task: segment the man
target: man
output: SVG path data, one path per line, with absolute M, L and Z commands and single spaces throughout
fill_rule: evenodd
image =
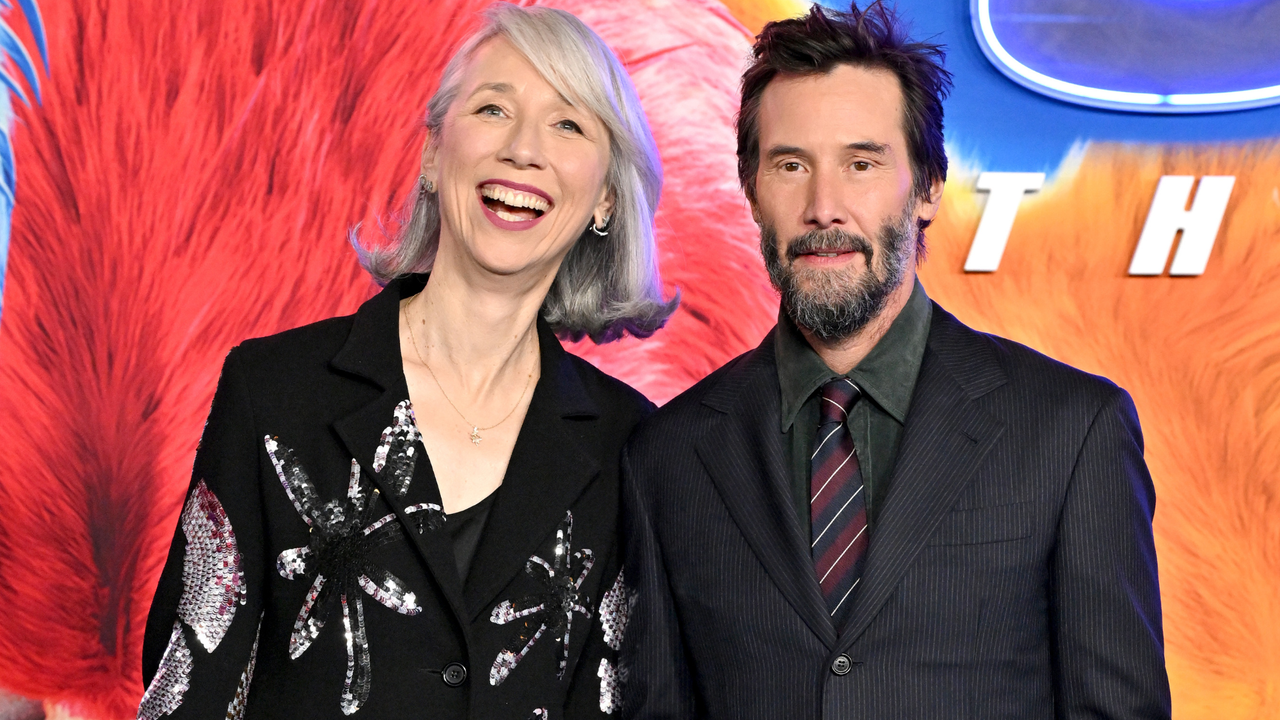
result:
M 626 579 L 635 595 L 624 650 L 625 712 L 628 718 L 1019 718 L 1169 718 L 1170 712 L 1152 521 L 1155 500 L 1135 408 L 1124 390 L 1011 342 L 973 331 L 928 299 L 916 276 L 926 227 L 937 212 L 945 178 L 941 103 L 951 83 L 938 46 L 908 41 L 893 14 L 878 6 L 846 14 L 814 8 L 807 17 L 770 24 L 760 36 L 744 80 L 738 132 L 739 176 L 761 231 L 764 260 L 782 301 L 777 327 L 758 348 L 734 360 L 659 411 L 633 436 L 624 465 Z

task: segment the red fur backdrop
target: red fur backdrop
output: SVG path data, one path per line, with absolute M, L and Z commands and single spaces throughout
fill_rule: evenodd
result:
M 14 139 L 21 182 L 0 337 L 0 508 L 0 608 L 0 685 L 70 715 L 99 718 L 131 718 L 140 694 L 140 635 L 222 358 L 237 341 L 354 310 L 373 290 L 344 238 L 350 226 L 396 209 L 415 179 L 423 109 L 454 43 L 468 32 L 483 2 L 264 0 L 132 0 L 126 3 L 72 0 L 45 4 L 51 63 L 42 106 L 22 110 Z M 680 287 L 685 303 L 667 331 L 650 342 L 578 348 L 661 401 L 762 337 L 777 307 L 759 266 L 754 229 L 735 186 L 731 126 L 737 77 L 750 37 L 718 2 L 693 0 L 620 6 L 605 0 L 565 0 L 553 4 L 577 13 L 609 41 L 631 69 L 662 149 L 668 187 L 658 219 L 668 293 Z
M 223 356 L 238 341 L 352 310 L 374 290 L 345 241 L 347 229 L 397 209 L 415 180 L 422 111 L 450 50 L 488 0 L 133 0 L 44 2 L 51 63 L 42 105 L 19 109 L 13 138 L 19 175 L 0 346 L 0 689 L 43 700 L 50 717 L 129 718 L 141 694 L 139 654 L 143 624 Z M 981 208 L 959 171 L 952 178 L 923 275 L 931 294 L 969 323 L 1027 342 L 1069 362 L 1113 377 L 1132 391 L 1142 416 L 1158 492 L 1157 528 L 1174 699 L 1181 717 L 1280 717 L 1280 492 L 1280 349 L 1274 317 L 1280 261 L 1280 155 L 1273 145 L 1202 152 L 1115 147 L 1092 149 L 1054 185 L 1025 202 L 999 273 L 975 276 L 960 271 Z M 572 348 L 662 402 L 758 340 L 772 324 L 777 305 L 759 262 L 755 229 L 736 186 L 731 125 L 750 34 L 716 0 L 552 0 L 586 20 L 617 50 L 632 72 L 662 152 L 667 184 L 658 220 L 661 260 L 668 291 L 682 290 L 683 304 L 668 328 L 649 340 Z M 1237 174 L 1237 189 L 1208 273 L 1200 278 L 1127 278 L 1124 270 L 1158 175 Z M 783 0 L 730 2 L 744 19 Z

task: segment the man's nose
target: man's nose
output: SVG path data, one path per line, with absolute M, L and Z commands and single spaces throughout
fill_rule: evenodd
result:
M 806 225 L 814 228 L 825 229 L 833 226 L 844 225 L 849 221 L 849 213 L 838 173 L 830 171 L 814 172 L 810 185 L 808 203 L 804 219 Z
M 541 134 L 537 123 L 521 119 L 512 125 L 511 132 L 507 143 L 501 150 L 499 159 L 503 162 L 518 168 L 544 168 L 546 164 Z

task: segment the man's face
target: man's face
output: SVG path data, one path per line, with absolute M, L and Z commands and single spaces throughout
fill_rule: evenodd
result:
M 937 210 L 941 182 L 928 202 L 913 197 L 912 171 L 902 120 L 902 96 L 897 76 L 886 70 L 839 65 L 826 75 L 800 77 L 778 76 L 762 92 L 759 113 L 760 161 L 755 180 L 753 212 L 762 229 L 762 251 L 773 282 L 791 319 L 825 341 L 839 341 L 854 334 L 880 313 L 893 291 L 914 275 L 915 249 L 918 221 L 931 219 Z

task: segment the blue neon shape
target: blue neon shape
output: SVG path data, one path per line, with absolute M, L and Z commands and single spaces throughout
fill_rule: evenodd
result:
M 1032 91 L 1070 103 L 1105 109 L 1149 113 L 1198 113 L 1243 110 L 1280 104 L 1280 85 L 1222 92 L 1158 94 L 1093 87 L 1052 77 L 1029 67 L 1011 54 L 997 36 L 991 18 L 991 0 L 971 0 L 971 22 L 975 38 L 987 59 L 1005 76 Z

